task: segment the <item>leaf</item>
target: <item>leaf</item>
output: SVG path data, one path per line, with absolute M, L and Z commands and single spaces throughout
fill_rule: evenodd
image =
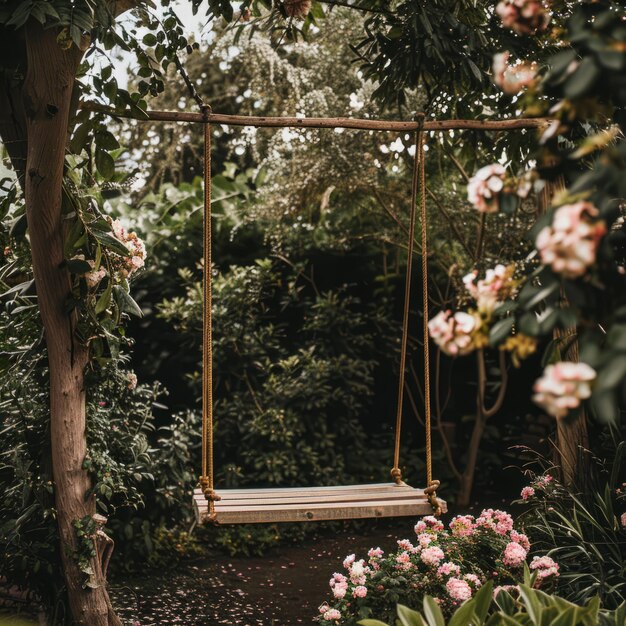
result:
M 471 619 L 474 613 L 474 599 L 471 599 L 462 604 L 454 613 L 449 621 L 448 626 L 468 626 L 468 624 L 472 624 L 472 626 L 479 626 L 480 622 L 477 623 Z
M 100 149 L 96 149 L 95 160 L 96 167 L 101 176 L 107 180 L 111 179 L 115 172 L 115 165 L 112 157 L 107 151 Z
M 74 274 L 81 275 L 91 271 L 91 265 L 87 261 L 80 259 L 71 259 L 66 261 L 66 265 L 70 272 Z
M 99 298 L 96 304 L 95 309 L 96 314 L 100 314 L 106 310 L 110 303 L 112 290 L 112 283 L 110 279 L 106 288 Z
M 121 311 L 139 317 L 143 317 L 143 312 L 135 301 L 125 289 L 118 285 L 113 286 L 113 294 L 120 310 Z
M 608 361 L 598 374 L 598 377 L 594 389 L 599 392 L 606 391 L 614 388 L 620 384 L 626 376 L 626 355 L 618 355 Z
M 423 602 L 424 612 L 428 625 L 429 626 L 445 626 L 445 621 L 440 607 L 431 596 L 425 596 Z
M 126 257 L 130 256 L 130 252 L 126 246 L 114 236 L 109 233 L 96 230 L 92 230 L 96 239 L 106 248 L 122 256 Z
M 511 316 L 498 321 L 493 326 L 490 331 L 489 341 L 490 345 L 494 346 L 498 344 L 510 335 L 510 334 L 515 322 L 515 318 Z
M 413 610 L 403 605 L 399 604 L 397 606 L 397 613 L 402 626 L 424 626 L 424 622 L 420 614 Z
M 378 620 L 374 619 L 364 619 L 357 622 L 357 623 L 362 626 L 388 626 L 387 624 Z
M 478 620 L 478 624 L 477 625 L 485 621 L 492 601 L 493 593 L 493 581 L 487 581 L 476 594 L 473 600 L 474 612 Z
M 600 71 L 593 57 L 585 57 L 576 70 L 567 80 L 564 87 L 565 96 L 570 99 L 577 99 L 587 95 L 593 87 L 600 75 Z

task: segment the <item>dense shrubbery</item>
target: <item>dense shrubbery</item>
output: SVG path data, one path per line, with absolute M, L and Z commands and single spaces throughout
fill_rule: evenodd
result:
M 489 582 L 507 590 L 524 580 L 524 571 L 533 573 L 532 584 L 545 590 L 552 588 L 559 574 L 559 565 L 547 556 L 535 556 L 528 567 L 526 560 L 531 547 L 528 537 L 514 529 L 512 517 L 502 510 L 484 509 L 476 519 L 469 514 L 452 518 L 447 531 L 441 521 L 428 515 L 415 525 L 416 540 L 398 540 L 398 550 L 387 555 L 379 548 L 370 548 L 367 559 L 357 559 L 353 553 L 344 562 L 345 574 L 335 573 L 329 582 L 335 599 L 320 606 L 320 623 L 329 626 L 336 624 L 355 625 L 359 619 L 373 616 L 392 620 L 397 602 L 417 606 L 425 595 L 432 596 L 442 614 L 449 617 L 459 605 L 474 596 L 479 589 Z

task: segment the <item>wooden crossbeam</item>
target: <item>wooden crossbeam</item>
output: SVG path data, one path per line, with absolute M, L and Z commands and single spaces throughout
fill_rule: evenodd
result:
M 420 125 L 417 121 L 403 121 L 337 117 L 325 118 L 248 116 L 213 113 L 205 116 L 201 113 L 185 111 L 166 111 L 150 110 L 142 114 L 129 111 L 120 111 L 92 101 L 83 101 L 80 105 L 80 109 L 107 114 L 113 117 L 134 119 L 146 121 L 157 121 L 222 124 L 231 126 L 311 128 L 323 128 L 332 129 L 337 128 L 382 131 L 411 132 L 419 129 Z M 484 130 L 499 131 L 544 128 L 553 120 L 546 118 L 523 119 L 485 120 L 450 119 L 442 120 L 426 120 L 423 124 L 424 130 L 431 131 L 464 130 Z

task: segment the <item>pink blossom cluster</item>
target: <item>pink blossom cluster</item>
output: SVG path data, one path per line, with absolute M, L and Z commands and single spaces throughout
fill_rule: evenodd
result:
M 472 595 L 472 589 L 467 581 L 456 577 L 451 577 L 446 584 L 446 588 L 448 593 L 452 599 L 461 602 L 469 599 Z
M 474 333 L 480 328 L 480 321 L 476 316 L 469 313 L 461 312 L 457 312 L 453 314 L 450 310 L 445 311 L 441 311 L 429 321 L 428 325 L 429 333 L 434 342 L 447 354 L 453 356 L 460 356 L 468 354 L 475 349 Z
M 506 546 L 503 554 L 502 561 L 507 567 L 519 567 L 526 561 L 527 551 L 524 547 L 515 541 L 511 541 Z
M 515 530 L 511 530 L 510 534 L 509 534 L 511 541 L 515 542 L 519 544 L 528 552 L 531 546 L 528 536 L 526 534 L 520 533 Z
M 561 361 L 546 367 L 541 378 L 535 382 L 533 399 L 535 403 L 557 418 L 565 417 L 569 411 L 578 407 L 582 401 L 591 396 L 591 383 L 596 379 L 596 371 L 585 363 L 578 363 Z
M 453 535 L 459 537 L 470 536 L 474 533 L 475 525 L 475 518 L 471 515 L 460 515 L 453 518 L 449 524 L 449 527 Z
M 525 486 L 521 491 L 521 496 L 523 500 L 527 500 L 534 496 L 535 494 L 535 489 L 531 486 Z
M 444 559 L 445 555 L 442 549 L 436 546 L 428 547 L 423 549 L 420 554 L 420 558 L 424 564 L 435 567 L 439 565 L 442 560 Z
M 595 263 L 599 243 L 607 232 L 605 221 L 596 219 L 600 213 L 592 203 L 585 201 L 561 206 L 555 211 L 552 224 L 545 227 L 538 234 L 535 243 L 544 264 L 551 266 L 552 270 L 566 278 L 573 279 L 583 276 L 589 267 Z
M 329 583 L 334 597 L 338 599 L 342 599 L 346 595 L 348 587 L 348 581 L 347 577 L 340 573 L 334 573 Z
M 129 232 L 122 226 L 120 220 L 116 219 L 111 224 L 115 237 L 126 246 L 131 256 L 123 257 L 122 266 L 118 271 L 120 275 L 124 278 L 128 277 L 136 271 L 145 265 L 146 251 L 144 243 L 133 230 Z
M 535 82 L 538 69 L 536 62 L 517 61 L 514 65 L 509 63 L 510 53 L 506 51 L 494 55 L 492 68 L 493 72 L 493 81 L 506 95 L 515 95 L 527 87 L 532 86 Z
M 550 14 L 543 2 L 539 0 L 501 0 L 496 7 L 496 13 L 500 18 L 504 27 L 509 28 L 520 35 L 531 35 L 545 30 L 550 21 Z
M 478 280 L 478 272 L 475 271 L 468 274 L 463 278 L 463 282 L 467 291 L 472 297 L 476 301 L 479 312 L 487 315 L 491 315 L 497 306 L 505 300 L 515 294 L 517 287 L 516 283 L 513 278 L 515 270 L 515 265 L 506 266 L 502 264 L 498 264 L 492 269 L 488 269 L 485 274 L 485 278 Z
M 532 571 L 537 572 L 537 578 L 541 581 L 551 577 L 559 577 L 559 565 L 551 558 L 547 556 L 541 556 L 543 557 L 534 556 L 529 566 Z
M 488 527 L 495 531 L 498 534 L 505 535 L 513 530 L 513 519 L 507 512 L 490 508 L 482 511 L 481 515 L 476 519 L 476 527 Z
M 469 181 L 467 189 L 468 199 L 471 204 L 480 212 L 485 213 L 498 213 L 500 206 L 500 194 L 504 187 L 504 181 L 506 173 L 505 167 L 500 164 L 497 163 L 481 167 Z
M 626 512 L 625 512 L 621 514 L 620 521 L 622 526 L 625 527 L 626 527 Z
M 471 598 L 487 579 L 502 583 L 514 582 L 521 578 L 521 567 L 526 561 L 531 546 L 527 535 L 513 528 L 513 520 L 509 514 L 502 510 L 484 509 L 477 518 L 471 515 L 460 515 L 451 520 L 447 531 L 441 521 L 431 515 L 415 523 L 416 540 L 401 539 L 397 541 L 398 550 L 386 555 L 381 548 L 371 548 L 368 552 L 368 563 L 352 554 L 344 559 L 345 574 L 334 573 L 329 583 L 334 599 L 334 608 L 327 603 L 320 608 L 321 622 L 326 626 L 357 617 L 371 601 L 373 607 L 382 601 L 393 577 L 401 577 L 402 583 L 432 596 L 447 616 L 461 603 Z M 558 564 L 546 557 L 538 557 L 533 560 L 532 570 L 536 572 L 537 585 L 550 576 L 558 575 Z M 477 560 L 477 548 L 480 553 Z

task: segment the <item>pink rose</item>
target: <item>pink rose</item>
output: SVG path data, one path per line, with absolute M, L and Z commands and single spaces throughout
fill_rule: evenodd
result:
M 462 312 L 457 312 L 453 315 L 451 311 L 441 311 L 429 321 L 428 326 L 430 335 L 434 342 L 447 354 L 452 356 L 465 355 L 470 353 L 475 349 L 474 333 L 479 327 L 479 320 L 473 315 Z
M 479 212 L 486 213 L 498 213 L 500 206 L 500 194 L 504 187 L 504 180 L 506 173 L 505 167 L 497 163 L 482 167 L 470 180 L 467 188 L 468 200 Z
M 545 30 L 550 21 L 550 15 L 543 3 L 538 0 L 501 0 L 496 7 L 496 12 L 505 28 L 509 28 L 520 35 L 531 35 Z
M 592 203 L 581 201 L 574 204 L 560 206 L 555 212 L 552 224 L 543 228 L 539 233 L 535 243 L 543 263 L 550 266 L 554 272 L 562 275 L 566 278 L 574 279 L 584 275 L 588 268 L 596 262 L 596 254 L 599 243 L 607 231 L 605 221 L 593 219 L 600 213 Z
M 542 377 L 535 382 L 533 400 L 538 405 L 557 418 L 565 417 L 571 409 L 577 408 L 583 400 L 591 397 L 591 383 L 596 379 L 596 371 L 585 363 L 563 362 L 558 362 L 546 367 Z
M 510 53 L 507 51 L 494 55 L 492 68 L 493 72 L 493 81 L 506 95 L 515 95 L 527 87 L 532 86 L 535 82 L 538 69 L 536 62 L 518 61 L 513 64 L 509 64 Z

